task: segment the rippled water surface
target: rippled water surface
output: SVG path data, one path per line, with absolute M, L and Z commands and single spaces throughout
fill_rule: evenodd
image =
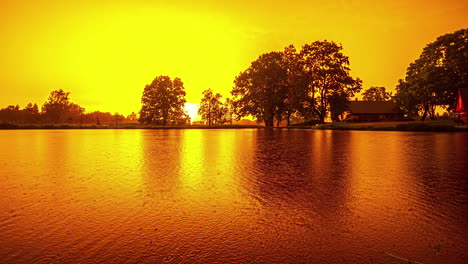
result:
M 0 131 L 0 263 L 405 263 L 404 258 L 426 263 L 468 263 L 468 133 L 431 133 L 288 130 L 44 130 L 24 131 Z

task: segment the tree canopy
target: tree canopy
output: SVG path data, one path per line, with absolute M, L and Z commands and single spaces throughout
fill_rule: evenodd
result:
M 0 108 L 0 124 L 23 124 L 27 125 L 38 124 L 85 124 L 108 125 L 115 124 L 116 119 L 121 122 L 129 121 L 133 121 L 131 118 L 127 119 L 119 114 L 112 114 L 108 112 L 101 112 L 97 111 L 89 113 L 84 113 L 84 108 L 76 104 L 70 102 L 69 97 L 70 93 L 62 90 L 56 90 L 51 92 L 49 98 L 41 107 L 42 111 L 40 111 L 38 105 L 34 103 L 28 103 L 22 110 L 19 105 L 14 106 L 12 105 L 4 108 Z
M 336 113 L 338 109 L 346 109 L 347 100 L 341 100 L 345 98 L 353 97 L 355 93 L 359 92 L 361 88 L 361 81 L 358 79 L 354 79 L 350 76 L 349 59 L 341 52 L 342 46 L 333 42 L 323 41 L 318 41 L 304 45 L 299 55 L 303 61 L 303 69 L 308 79 L 307 96 L 306 102 L 308 106 L 318 118 L 323 123 L 327 112 L 334 108 Z
M 62 123 L 66 122 L 71 123 L 75 119 L 79 119 L 83 113 L 84 113 L 85 109 L 76 104 L 70 102 L 69 97 L 70 92 L 66 92 L 61 89 L 59 90 L 52 91 L 46 103 L 42 107 L 42 111 L 46 119 L 53 123 Z
M 184 122 L 186 118 L 186 115 L 184 111 L 184 106 L 186 102 L 185 97 L 186 93 L 184 89 L 183 83 L 180 78 L 176 78 L 172 81 L 169 76 L 158 76 L 150 84 L 145 86 L 142 97 L 142 107 L 140 111 L 140 115 L 139 122 L 146 124 L 165 125 L 170 121 L 172 124 Z
M 287 91 L 284 104 L 286 113 L 285 112 L 285 116 L 288 127 L 290 124 L 290 120 L 292 115 L 299 113 L 303 114 L 306 112 L 304 106 L 304 100 L 307 96 L 307 92 L 308 80 L 306 74 L 303 69 L 304 65 L 302 60 L 294 45 L 289 45 L 284 49 L 283 53 L 282 53 L 287 72 L 287 77 L 286 81 Z
M 262 55 L 255 61 L 251 63 L 250 67 L 236 77 L 234 83 L 235 85 L 231 92 L 234 97 L 234 104 L 238 112 L 238 117 L 250 115 L 264 122 L 266 127 L 272 127 L 274 123 L 274 117 L 283 113 L 287 88 L 286 82 L 287 78 L 287 72 L 282 53 L 278 52 L 271 52 Z
M 341 52 L 342 46 L 333 42 L 323 41 L 317 41 L 303 46 L 301 51 L 297 52 L 293 45 L 286 47 L 283 52 L 272 52 L 261 55 L 249 68 L 236 77 L 234 82 L 235 86 L 232 91 L 239 117 L 247 115 L 251 115 L 260 120 L 264 121 L 266 126 L 272 126 L 275 118 L 279 121 L 285 116 L 288 122 L 292 114 L 298 114 L 307 119 L 318 119 L 323 123 L 329 112 L 335 121 L 341 113 L 346 110 L 349 98 L 361 90 L 361 80 L 350 77 L 349 59 Z
M 367 89 L 362 93 L 364 102 L 365 101 L 387 101 L 391 100 L 392 96 L 392 93 L 390 92 L 386 92 L 386 88 L 384 87 L 369 87 L 371 88 Z
M 459 88 L 468 87 L 468 29 L 462 29 L 455 32 L 438 37 L 434 42 L 428 44 L 423 50 L 419 58 L 412 63 L 408 67 L 405 79 L 398 82 L 395 98 L 398 104 L 410 114 L 422 114 L 422 121 L 429 115 L 431 119 L 435 118 L 435 107 L 440 106 L 450 110 L 454 107 L 454 103 L 456 99 L 456 93 Z
M 203 91 L 203 97 L 201 100 L 200 106 L 198 110 L 198 114 L 201 115 L 202 120 L 206 122 L 209 126 L 214 125 L 222 124 L 226 122 L 227 108 L 220 100 L 223 97 L 218 93 L 214 94 L 211 89 L 206 89 L 208 90 Z

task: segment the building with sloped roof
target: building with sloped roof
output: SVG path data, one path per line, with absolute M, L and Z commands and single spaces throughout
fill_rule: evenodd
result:
M 358 121 L 362 122 L 385 121 L 395 121 L 404 119 L 404 114 L 398 106 L 392 101 L 351 101 L 349 105 L 350 116 L 358 116 Z

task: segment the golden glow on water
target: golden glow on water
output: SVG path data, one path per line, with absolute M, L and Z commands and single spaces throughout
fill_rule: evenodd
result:
M 206 142 L 204 142 L 203 137 L 204 130 L 188 130 L 183 132 L 183 137 L 182 152 L 181 154 L 182 158 L 180 164 L 182 171 L 181 178 L 182 184 L 188 187 L 193 188 L 197 188 L 201 184 L 201 180 L 204 167 L 204 158 L 203 154 Z M 214 166 L 213 163 L 210 167 Z
M 241 176 L 237 172 L 238 163 L 236 157 L 249 152 L 249 148 L 239 148 L 238 141 L 239 133 L 235 130 L 205 130 L 192 129 L 183 131 L 182 136 L 180 155 L 180 167 L 181 195 L 188 197 L 187 206 L 192 211 L 206 212 L 208 208 L 212 208 L 214 212 L 223 208 L 223 214 L 230 213 L 226 207 L 237 207 L 241 194 L 238 185 Z
M 367 263 L 370 255 L 376 264 L 393 261 L 381 252 L 389 252 L 425 263 L 458 263 L 467 256 L 466 239 L 463 235 L 467 224 L 466 197 L 468 185 L 466 177 L 468 154 L 466 133 L 428 133 L 292 130 L 194 130 L 68 130 L 0 131 L 0 238 L 0 254 L 4 263 L 83 263 L 94 262 L 135 263 L 184 262 L 209 263 L 222 261 L 248 263 L 272 262 L 281 263 L 301 262 L 330 263 L 340 262 Z

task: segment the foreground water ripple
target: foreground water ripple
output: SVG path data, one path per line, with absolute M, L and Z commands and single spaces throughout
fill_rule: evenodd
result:
M 362 263 L 387 263 L 398 261 L 394 256 L 426 263 L 466 263 L 468 256 L 468 207 L 468 133 L 436 133 L 288 130 L 64 130 L 0 131 L 0 263 Z

